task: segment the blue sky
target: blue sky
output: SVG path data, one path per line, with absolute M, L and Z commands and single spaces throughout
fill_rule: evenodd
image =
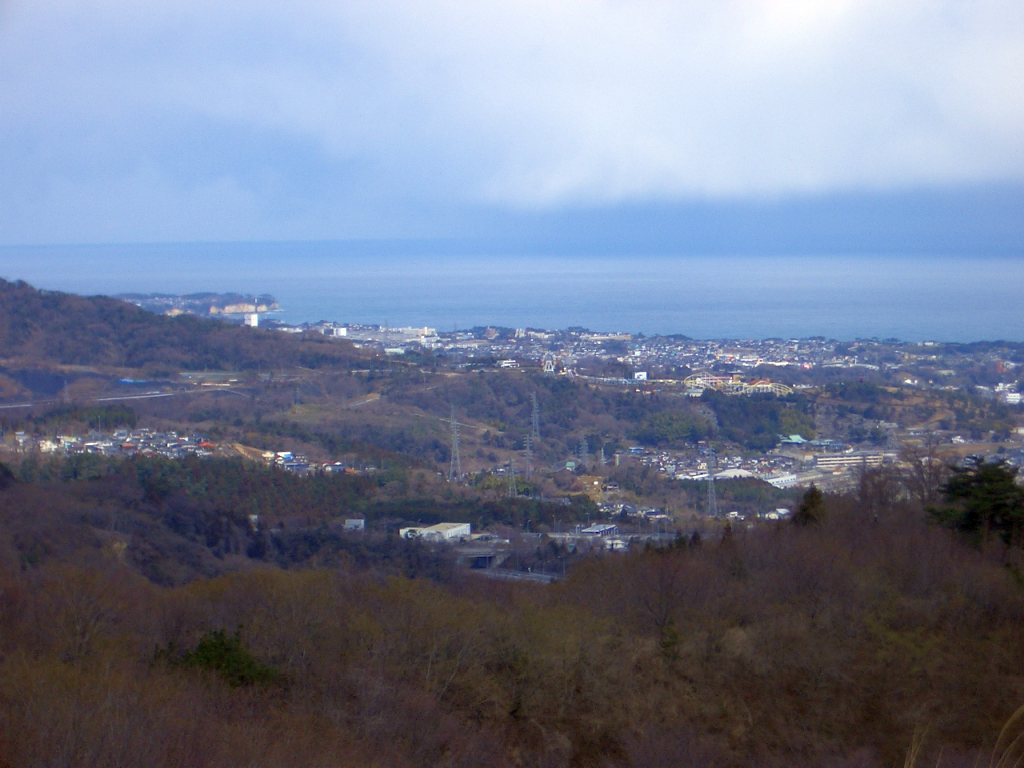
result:
M 373 2 L 241 0 L 0 0 L 0 244 L 424 238 L 477 238 L 514 246 L 718 250 L 1024 250 L 1024 3 L 1007 1 L 829 0 L 825 2 L 591 2 L 552 0 Z

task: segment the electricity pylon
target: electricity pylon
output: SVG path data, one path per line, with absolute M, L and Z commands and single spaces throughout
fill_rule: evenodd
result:
M 714 450 L 709 447 L 708 462 L 708 482 L 707 505 L 707 515 L 713 517 L 718 517 L 718 511 L 714 480 L 715 472 Z

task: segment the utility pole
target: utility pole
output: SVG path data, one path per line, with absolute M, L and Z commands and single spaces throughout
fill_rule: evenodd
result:
M 455 416 L 454 406 L 452 404 L 450 422 L 451 426 L 452 442 L 450 469 L 448 478 L 449 482 L 462 478 L 461 463 L 459 449 L 459 442 L 458 423 Z

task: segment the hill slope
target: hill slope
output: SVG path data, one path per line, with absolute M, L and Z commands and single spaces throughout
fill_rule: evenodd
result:
M 309 368 L 346 367 L 369 356 L 354 348 L 350 342 L 308 334 L 294 336 L 186 316 L 168 317 L 153 314 L 132 305 L 103 296 L 86 297 L 36 289 L 26 283 L 0 280 L 0 358 L 15 359 L 22 365 L 60 364 L 64 365 L 109 366 L 138 369 L 218 369 L 233 370 L 286 368 L 300 366 Z

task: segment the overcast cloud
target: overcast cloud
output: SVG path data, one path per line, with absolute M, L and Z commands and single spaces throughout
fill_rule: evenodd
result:
M 1024 182 L 1024 2 L 1012 1 L 824 0 L 820 2 L 592 2 L 548 0 L 417 2 L 340 2 L 85 0 L 0 2 L 0 243 L 346 237 L 450 234 L 472 209 L 547 211 L 568 207 L 762 198 Z

